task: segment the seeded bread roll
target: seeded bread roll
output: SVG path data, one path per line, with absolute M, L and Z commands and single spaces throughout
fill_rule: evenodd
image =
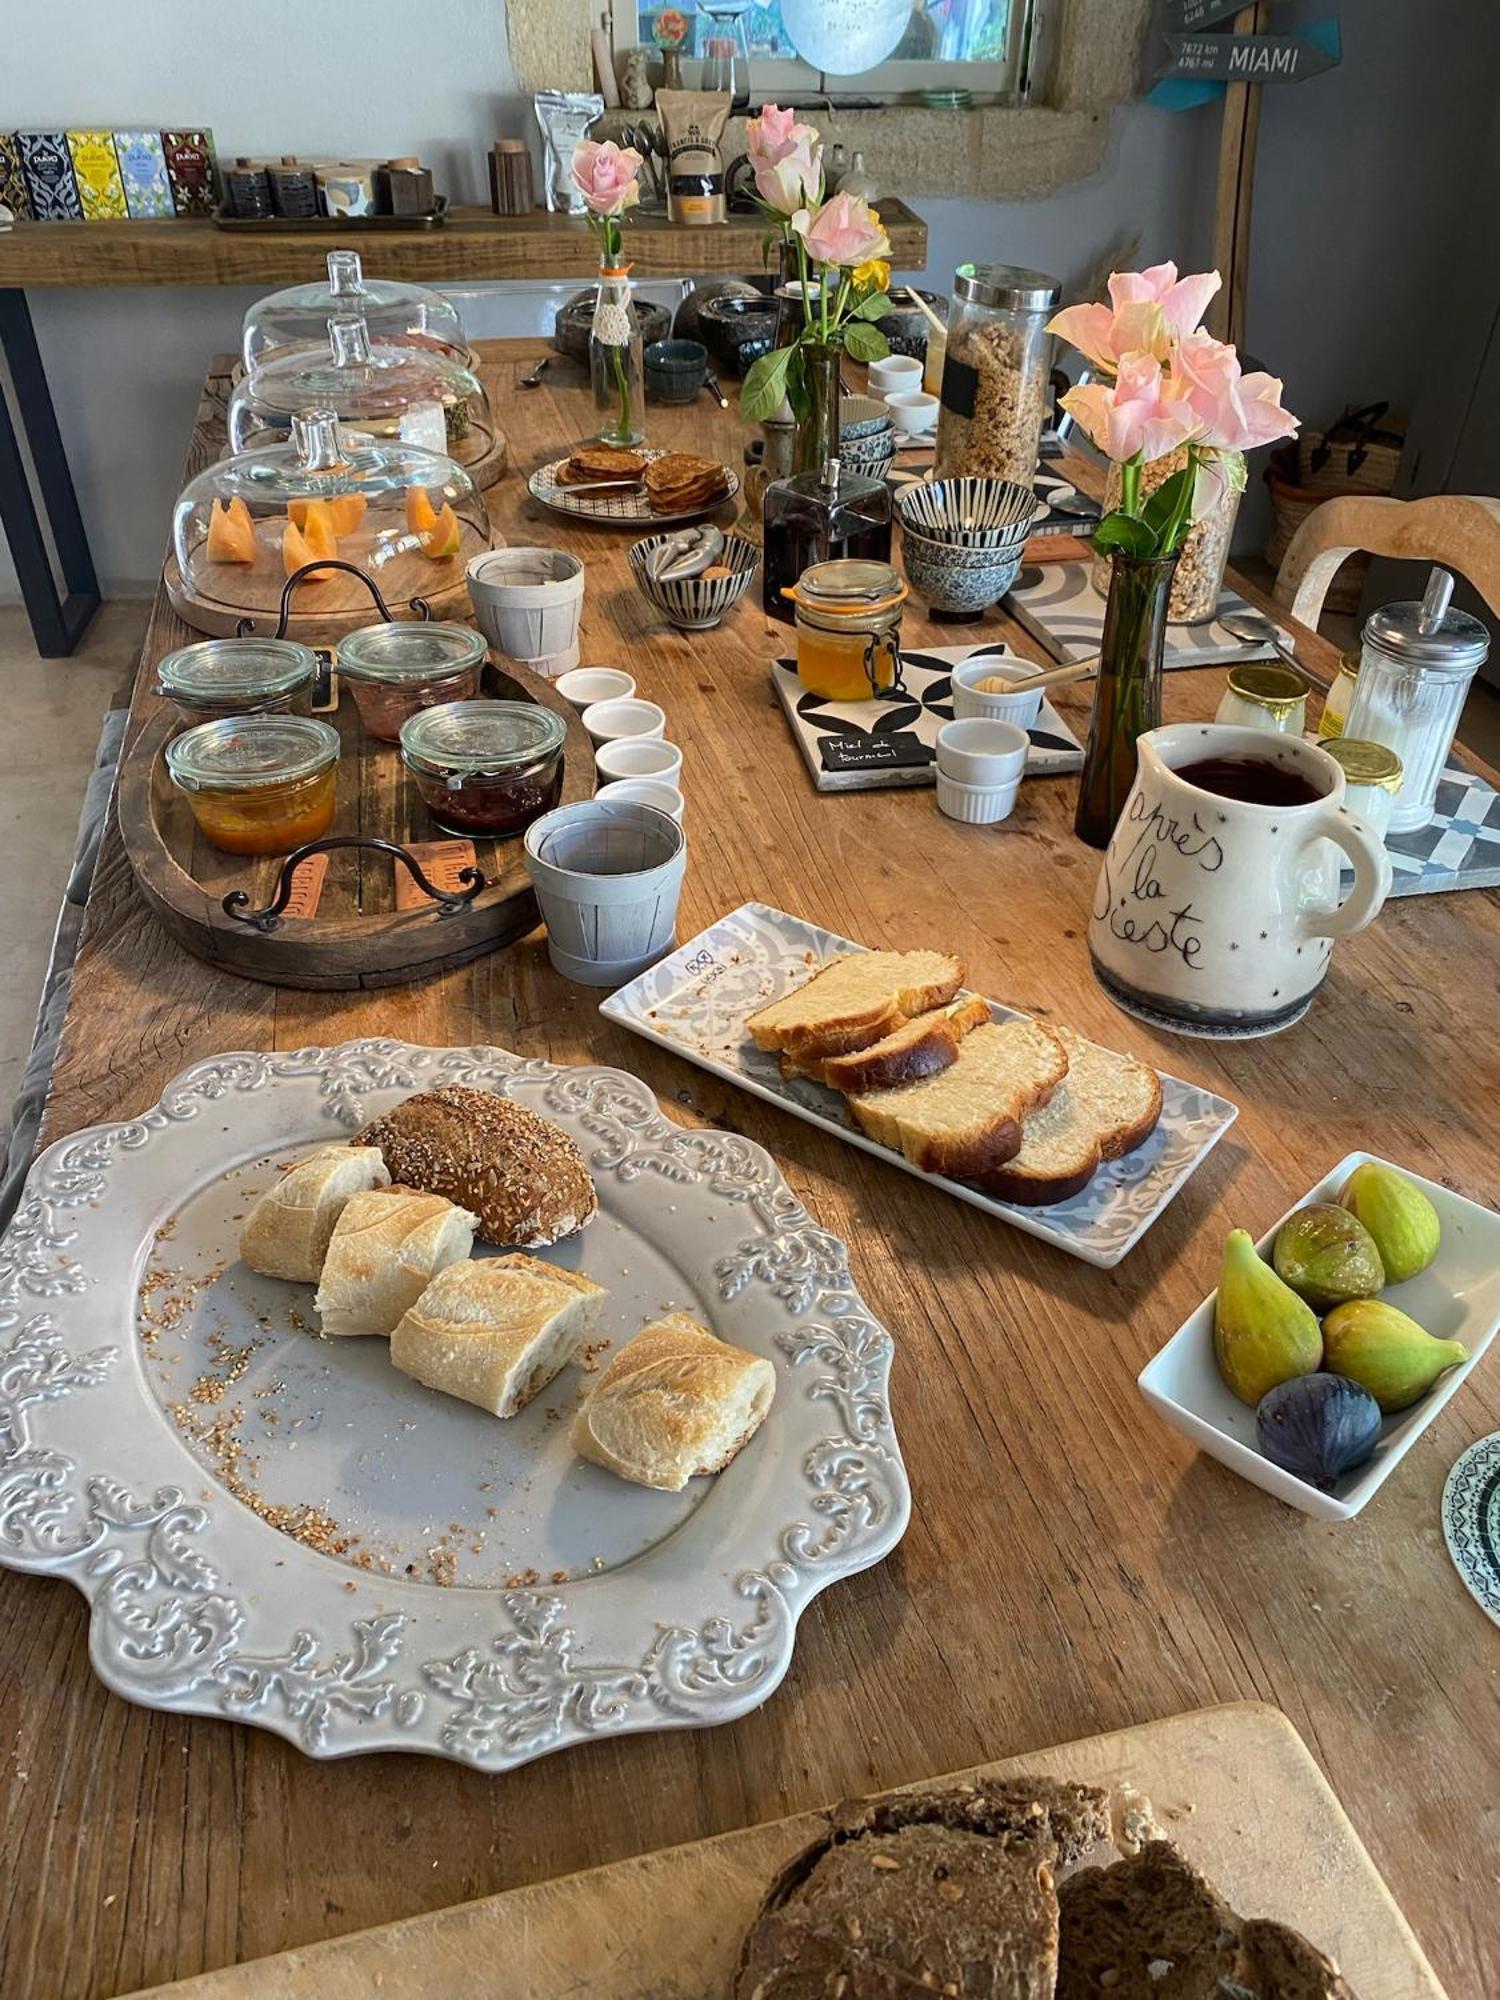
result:
M 412 1096 L 364 1128 L 353 1143 L 378 1148 L 397 1183 L 445 1196 L 477 1215 L 480 1240 L 497 1245 L 535 1248 L 548 1246 L 580 1230 L 596 1211 L 598 1196 L 580 1150 L 559 1126 L 507 1098 L 491 1092 L 450 1084 Z
M 243 1262 L 262 1275 L 309 1283 L 318 1282 L 333 1229 L 347 1201 L 356 1194 L 389 1184 L 391 1177 L 377 1150 L 339 1145 L 323 1147 L 294 1163 L 258 1200 L 244 1223 L 239 1250 Z

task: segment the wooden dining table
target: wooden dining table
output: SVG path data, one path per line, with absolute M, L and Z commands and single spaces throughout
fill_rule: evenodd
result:
M 581 370 L 556 360 L 538 390 L 516 388 L 543 344 L 510 340 L 480 348 L 512 468 L 487 496 L 499 535 L 569 548 L 586 561 L 583 661 L 628 668 L 683 747 L 689 860 L 678 933 L 684 939 L 748 899 L 779 906 L 873 947 L 937 946 L 962 955 L 970 986 L 1206 1085 L 1240 1106 L 1240 1118 L 1124 1262 L 1107 1272 L 1075 1260 L 600 1018 L 595 995 L 553 973 L 542 933 L 425 983 L 376 991 L 304 992 L 232 977 L 190 956 L 148 916 L 114 825 L 102 842 L 43 1139 L 144 1112 L 185 1065 L 223 1051 L 285 1049 L 375 1035 L 617 1065 L 645 1078 L 672 1119 L 743 1133 L 769 1150 L 815 1219 L 849 1243 L 858 1286 L 895 1337 L 893 1408 L 915 1495 L 910 1529 L 890 1559 L 821 1595 L 804 1616 L 787 1679 L 768 1703 L 726 1727 L 593 1741 L 499 1777 L 407 1754 L 318 1762 L 266 1730 L 128 1706 L 91 1673 L 84 1601 L 57 1581 L 0 1571 L 0 1713 L 4 1730 L 0 1992 L 9 2000 L 91 2000 L 887 1786 L 1214 1703 L 1253 1698 L 1285 1711 L 1330 1779 L 1454 2000 L 1493 2000 L 1500 1982 L 1500 1638 L 1448 1560 L 1438 1512 L 1445 1475 L 1466 1445 L 1500 1425 L 1500 1360 L 1479 1365 L 1356 1520 L 1325 1524 L 1280 1504 L 1196 1450 L 1146 1407 L 1134 1377 L 1213 1285 L 1227 1230 L 1262 1231 L 1349 1150 L 1367 1147 L 1490 1205 L 1500 1204 L 1500 894 L 1480 891 L 1394 899 L 1365 933 L 1341 942 L 1308 1018 L 1273 1039 L 1239 1044 L 1175 1039 L 1120 1016 L 1091 977 L 1085 931 L 1100 856 L 1073 837 L 1074 778 L 1035 778 L 998 829 L 944 819 L 930 789 L 817 793 L 771 689 L 767 663 L 790 643 L 752 592 L 717 631 L 684 634 L 667 627 L 630 580 L 627 532 L 560 520 L 527 497 L 526 475 L 585 432 L 591 413 Z M 650 409 L 651 440 L 741 460 L 747 428 L 704 397 L 688 409 Z M 1036 660 L 1044 652 L 1003 609 L 968 627 L 935 625 L 912 603 L 907 643 L 1007 642 Z M 151 719 L 153 662 L 187 635 L 159 593 L 149 626 L 125 752 Z M 1166 719 L 1211 717 L 1223 671 L 1183 669 L 1165 677 Z M 225 369 L 216 363 L 193 440 L 190 471 L 221 449 Z M 1327 642 L 1299 632 L 1300 657 L 1325 681 L 1337 660 Z M 1076 731 L 1087 730 L 1088 684 L 1054 697 Z M 506 1991 L 492 1967 L 473 1990 Z

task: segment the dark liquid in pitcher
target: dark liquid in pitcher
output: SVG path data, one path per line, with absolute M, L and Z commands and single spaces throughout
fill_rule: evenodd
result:
M 1253 757 L 1211 757 L 1177 767 L 1175 776 L 1205 791 L 1235 801 L 1280 808 L 1298 807 L 1317 800 L 1325 795 L 1299 771 L 1288 766 Z

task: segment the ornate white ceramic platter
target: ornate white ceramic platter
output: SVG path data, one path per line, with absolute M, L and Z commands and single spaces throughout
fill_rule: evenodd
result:
M 1466 1587 L 1492 1620 L 1500 1626 L 1500 1431 L 1475 1441 L 1456 1462 L 1445 1484 L 1442 1506 L 1443 1529 L 1449 1553 Z
M 811 1081 L 783 1079 L 776 1056 L 759 1051 L 743 1027 L 747 1017 L 808 976 L 808 969 L 866 947 L 771 906 L 752 903 L 740 907 L 614 994 L 599 1008 L 604 1015 L 905 1171 L 1098 1267 L 1113 1267 L 1131 1250 L 1237 1116 L 1237 1106 L 1213 1092 L 1162 1072 L 1163 1107 L 1158 1126 L 1144 1144 L 1120 1160 L 1104 1163 L 1084 1191 L 1066 1201 L 1034 1209 L 996 1199 L 971 1184 L 925 1173 L 860 1131 L 837 1093 Z M 1017 1018 L 1017 1011 L 991 1000 L 992 1019 Z
M 0 1251 L 0 1562 L 68 1579 L 89 1599 L 91 1661 L 111 1689 L 146 1706 L 223 1716 L 270 1727 L 319 1757 L 382 1749 L 423 1750 L 496 1771 L 595 1735 L 723 1722 L 767 1700 L 788 1668 L 798 1617 L 817 1591 L 885 1556 L 905 1530 L 910 1498 L 887 1399 L 891 1340 L 858 1297 L 843 1244 L 816 1226 L 764 1151 L 737 1136 L 672 1124 L 640 1081 L 615 1069 L 558 1067 L 485 1047 L 438 1051 L 382 1039 L 288 1053 L 226 1055 L 189 1068 L 143 1118 L 77 1133 L 41 1155 Z M 384 1341 L 313 1339 L 311 1289 L 259 1278 L 235 1260 L 240 1220 L 279 1162 L 443 1081 L 499 1090 L 562 1124 L 581 1144 L 598 1186 L 601 1211 L 582 1234 L 549 1254 L 611 1288 L 599 1334 L 617 1346 L 666 1310 L 684 1309 L 776 1364 L 777 1398 L 761 1430 L 724 1473 L 673 1496 L 629 1485 L 570 1453 L 567 1423 L 589 1377 L 570 1369 L 508 1423 L 422 1388 L 391 1368 Z
M 724 493 L 700 506 L 665 512 L 653 510 L 644 491 L 580 493 L 560 481 L 558 476 L 568 460 L 564 457 L 539 468 L 529 478 L 528 491 L 543 505 L 556 512 L 598 524 L 632 527 L 652 527 L 701 518 L 734 501 L 740 490 L 740 480 L 733 469 L 725 467 L 728 483 Z M 663 451 L 643 447 L 640 456 L 647 461 L 666 455 Z

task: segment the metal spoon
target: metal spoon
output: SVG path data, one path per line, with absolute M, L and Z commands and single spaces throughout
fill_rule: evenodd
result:
M 543 356 L 530 373 L 520 378 L 519 387 L 526 389 L 533 389 L 540 386 L 542 377 L 551 363 L 552 356 Z
M 1291 635 L 1263 613 L 1250 609 L 1242 611 L 1229 611 L 1220 616 L 1219 623 L 1234 636 L 1252 644 L 1269 645 L 1290 665 L 1301 671 Z
M 717 377 L 710 371 L 704 378 L 704 385 L 717 401 L 721 409 L 726 410 L 730 408 L 729 400 L 724 394 Z

